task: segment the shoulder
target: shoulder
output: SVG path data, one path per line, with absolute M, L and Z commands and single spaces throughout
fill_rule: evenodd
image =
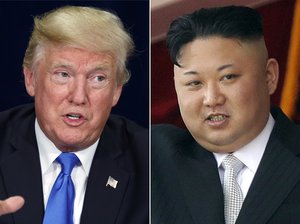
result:
M 151 131 L 152 146 L 154 147 L 158 147 L 177 148 L 181 146 L 182 145 L 189 145 L 190 143 L 194 143 L 195 141 L 188 131 L 188 130 L 174 126 L 175 125 L 165 124 L 162 124 L 158 125 L 153 125 Z
M 294 153 L 299 155 L 300 143 L 299 139 L 300 133 L 300 125 L 297 124 L 292 121 L 284 114 L 280 108 L 272 108 L 272 116 L 273 116 L 275 120 L 275 124 L 272 132 L 269 141 L 276 142 L 280 143 L 279 144 L 284 146 Z
M 133 121 L 123 116 L 112 114 L 109 117 L 108 122 L 107 120 L 107 125 L 113 128 L 114 127 L 121 127 L 128 131 L 132 132 L 139 131 L 147 131 L 147 129 L 139 125 Z
M 139 159 L 143 161 L 148 160 L 149 148 L 149 134 L 147 129 L 126 118 L 122 116 L 116 115 L 110 115 L 108 120 L 102 133 L 100 139 L 103 142 L 105 142 L 104 145 L 114 148 L 113 150 L 120 151 L 129 156 L 135 159 Z
M 153 125 L 151 129 L 152 133 L 155 137 L 158 137 L 162 135 L 165 137 L 169 136 L 171 137 L 175 135 L 178 136 L 187 136 L 189 132 L 186 129 L 180 128 L 170 124 L 155 124 L 157 125 Z
M 13 143 L 19 142 L 19 143 L 23 140 L 28 142 L 30 141 L 34 141 L 35 137 L 34 128 L 35 112 L 33 104 L 28 105 L 24 105 L 12 108 L 8 110 L 0 112 L 0 157 L 2 158 L 7 152 L 11 153 Z
M 296 123 L 289 119 L 281 109 L 276 107 L 277 108 L 272 108 L 271 113 L 273 117 L 275 120 L 275 125 L 273 131 L 274 132 L 277 134 L 284 135 L 289 135 L 294 134 L 299 135 L 300 131 L 300 125 Z
M 182 158 L 183 154 L 188 153 L 196 148 L 198 151 L 199 146 L 194 139 L 186 129 L 179 128 L 175 126 L 167 124 L 162 124 L 158 125 L 153 125 L 151 131 L 151 158 L 153 167 L 160 167 L 159 170 L 163 168 L 160 166 L 167 166 L 163 169 L 169 170 L 171 166 L 177 158 Z
M 32 104 L 24 104 L 26 105 L 21 105 L 4 111 L 0 112 L 0 133 L 7 132 L 12 129 L 16 130 L 20 130 L 24 127 L 25 128 L 34 121 L 35 116 L 35 112 L 34 105 Z
M 29 117 L 35 114 L 34 104 L 26 104 L 24 105 L 20 105 L 7 110 L 3 111 L 0 112 L 0 123 L 2 124 L 6 122 L 14 121 L 25 117 Z
M 145 128 L 139 125 L 133 121 L 126 118 L 122 116 L 116 115 L 110 115 L 105 127 L 109 132 L 113 133 L 114 136 L 117 137 L 121 138 L 123 140 L 129 139 L 138 141 L 142 141 L 147 140 L 148 143 L 148 129 Z

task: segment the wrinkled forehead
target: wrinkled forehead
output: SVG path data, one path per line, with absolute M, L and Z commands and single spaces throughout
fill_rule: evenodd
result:
M 56 68 L 60 67 L 61 68 L 66 68 L 74 70 L 82 69 L 87 70 L 103 70 L 110 71 L 110 73 L 116 73 L 116 60 L 114 56 L 109 52 L 95 52 L 85 49 L 67 45 L 56 45 L 50 44 L 52 45 L 47 45 L 39 49 L 36 60 L 36 70 L 40 67 Z

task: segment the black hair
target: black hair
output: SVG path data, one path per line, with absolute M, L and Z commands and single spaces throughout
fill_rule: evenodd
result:
M 172 61 L 175 65 L 180 66 L 177 62 L 181 47 L 197 38 L 205 38 L 213 36 L 218 36 L 226 38 L 235 38 L 242 41 L 257 40 L 263 37 L 262 19 L 259 13 L 255 10 L 251 8 L 243 6 L 224 6 L 226 7 L 204 8 L 189 14 L 184 15 L 174 20 L 170 25 L 166 40 L 167 47 Z

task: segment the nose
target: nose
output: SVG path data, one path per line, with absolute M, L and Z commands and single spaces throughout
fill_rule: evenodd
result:
M 203 104 L 208 107 L 213 107 L 218 106 L 224 104 L 225 100 L 225 97 L 220 88 L 217 84 L 215 84 L 211 83 L 213 84 L 208 84 L 204 90 L 204 93 Z
M 88 100 L 88 96 L 87 89 L 86 81 L 82 79 L 74 79 L 72 83 L 70 83 L 69 90 L 69 94 L 68 98 L 69 102 L 75 105 L 82 105 L 86 104 Z

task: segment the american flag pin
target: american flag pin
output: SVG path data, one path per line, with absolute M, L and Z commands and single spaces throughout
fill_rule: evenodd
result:
M 106 187 L 109 186 L 115 189 L 117 187 L 118 181 L 113 178 L 114 177 L 109 176 L 106 184 Z

